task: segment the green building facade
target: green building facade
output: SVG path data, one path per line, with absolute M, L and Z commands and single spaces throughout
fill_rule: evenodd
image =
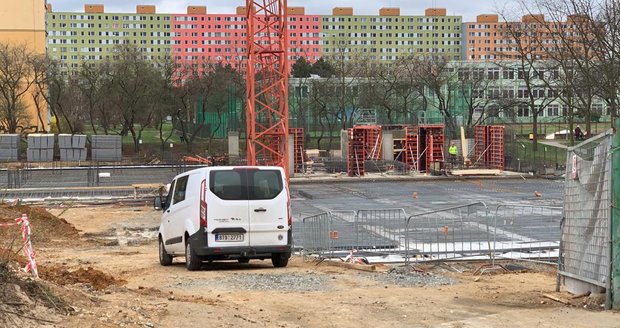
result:
M 322 28 L 323 32 L 323 57 L 333 60 L 352 60 L 356 58 L 365 58 L 371 61 L 380 61 L 385 62 L 414 57 L 442 57 L 449 60 L 458 60 L 462 58 L 462 46 L 463 40 L 461 16 L 447 16 L 445 9 L 427 9 L 424 16 L 400 16 L 400 10 L 396 8 L 383 8 L 379 15 L 352 15 L 352 8 L 348 10 L 334 10 L 335 15 L 323 16 Z
M 171 56 L 172 49 L 171 24 L 171 14 L 125 13 L 104 13 L 47 12 L 48 43 L 48 55 L 50 59 L 59 61 L 62 68 L 69 70 L 77 69 L 83 62 L 94 63 L 117 59 L 114 48 L 124 44 L 134 45 L 143 54 L 143 58 L 147 60 L 163 60 Z

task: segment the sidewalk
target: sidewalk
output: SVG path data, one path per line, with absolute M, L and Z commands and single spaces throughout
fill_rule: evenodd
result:
M 545 145 L 563 149 L 567 149 L 570 147 L 557 141 L 551 140 L 539 140 L 538 142 L 543 145 Z

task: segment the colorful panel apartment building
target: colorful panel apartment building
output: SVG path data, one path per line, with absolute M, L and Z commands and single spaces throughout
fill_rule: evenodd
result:
M 384 61 L 392 61 L 412 57 L 441 57 L 451 60 L 458 60 L 462 58 L 462 18 L 458 16 L 446 16 L 446 9 L 440 8 L 427 9 L 424 16 L 400 16 L 400 8 L 384 8 L 380 10 L 379 15 L 354 15 L 353 8 L 334 8 L 331 16 L 323 16 L 323 53 L 326 58 L 334 60 L 350 60 L 357 57 L 364 57 L 371 60 Z
M 532 14 L 523 16 L 520 22 L 500 22 L 498 15 L 494 14 L 477 15 L 476 22 L 468 22 L 464 24 L 466 40 L 466 60 L 493 60 L 497 59 L 508 60 L 513 60 L 525 55 L 534 58 L 546 58 L 548 50 L 560 49 L 563 45 L 559 38 L 559 34 L 564 38 L 564 42 L 574 47 L 579 47 L 580 39 L 579 32 L 584 26 L 577 27 L 580 21 L 578 15 L 568 16 L 566 22 L 556 22 L 546 21 L 543 14 Z M 582 22 L 587 24 L 587 19 Z M 547 46 L 547 50 L 542 48 Z
M 135 13 L 105 13 L 103 5 L 96 5 L 86 4 L 84 8 L 84 13 L 58 12 L 49 12 L 47 17 L 48 37 L 48 54 L 50 58 L 61 62 L 61 66 L 70 70 L 77 69 L 81 63 L 87 61 L 92 63 L 116 59 L 114 48 L 120 45 L 127 44 L 135 45 L 142 53 L 144 59 L 162 61 L 170 57 L 172 52 L 171 23 L 172 16 L 168 14 L 157 14 L 155 6 L 138 5 Z
M 216 63 L 229 64 L 236 68 L 243 68 L 246 57 L 246 7 L 238 7 L 235 14 L 207 14 L 207 8 L 203 6 L 189 6 L 186 14 L 173 14 L 172 36 L 173 42 L 173 52 L 175 61 L 182 63 Z M 320 34 L 321 29 L 319 15 L 305 15 L 305 9 L 301 7 L 288 7 L 289 56 L 290 66 L 301 56 L 313 62 L 321 57 Z
M 243 68 L 246 52 L 246 7 L 238 7 L 235 13 L 225 14 L 209 14 L 206 6 L 189 6 L 186 13 L 157 14 L 155 6 L 138 5 L 135 13 L 106 13 L 102 5 L 86 4 L 83 13 L 48 12 L 49 54 L 52 59 L 60 60 L 66 69 L 76 69 L 82 61 L 94 62 L 114 59 L 113 48 L 120 44 L 134 44 L 145 53 L 145 58 L 152 60 L 162 60 L 169 57 L 180 63 L 217 62 Z M 378 15 L 354 16 L 352 8 L 334 8 L 332 15 L 326 16 L 306 14 L 304 7 L 288 7 L 289 56 L 290 66 L 301 56 L 312 62 L 324 56 L 330 59 L 350 59 L 355 56 L 363 56 L 371 60 L 389 61 L 416 56 L 437 56 L 452 59 L 462 59 L 462 20 L 460 16 L 446 16 L 446 8 L 427 9 L 424 16 L 400 16 L 400 8 L 382 8 Z

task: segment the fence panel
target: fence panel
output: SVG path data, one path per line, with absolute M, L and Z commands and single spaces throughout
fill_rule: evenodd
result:
M 329 213 L 324 213 L 304 218 L 302 222 L 303 224 L 303 249 L 305 254 L 316 254 L 320 255 L 328 251 L 330 246 L 329 235 Z
M 402 254 L 405 250 L 406 241 L 405 225 L 408 217 L 404 209 L 379 209 L 375 210 L 359 210 L 357 213 L 357 235 L 358 241 L 357 248 L 358 252 L 375 255 Z
M 610 269 L 610 244 L 611 232 L 610 227 L 612 202 L 611 197 L 611 162 L 609 154 L 611 150 L 613 133 L 610 129 L 606 134 L 595 137 L 581 144 L 569 149 L 567 160 L 567 173 L 565 183 L 564 224 L 562 230 L 562 253 L 559 272 L 560 275 L 593 285 L 605 288 L 609 292 L 611 274 Z
M 329 211 L 329 228 L 327 232 L 327 237 L 329 241 L 330 256 L 338 256 L 346 252 L 347 253 L 356 248 L 359 244 L 358 240 L 356 218 L 357 214 L 356 211 Z
M 479 202 L 471 204 L 422 213 L 410 216 L 406 222 L 406 262 L 413 261 L 428 261 L 454 259 L 488 259 L 491 252 L 490 225 L 489 212 L 486 204 Z
M 491 233 L 493 237 L 493 260 L 498 258 L 509 259 L 532 260 L 545 262 L 556 263 L 559 253 L 559 247 L 561 235 L 562 208 L 558 207 L 536 206 L 517 204 L 501 204 L 496 209 Z

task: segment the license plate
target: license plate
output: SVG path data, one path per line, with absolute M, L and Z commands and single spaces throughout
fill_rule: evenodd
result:
M 244 241 L 244 234 L 240 234 L 237 233 L 233 234 L 215 234 L 215 241 L 220 242 L 240 242 Z

